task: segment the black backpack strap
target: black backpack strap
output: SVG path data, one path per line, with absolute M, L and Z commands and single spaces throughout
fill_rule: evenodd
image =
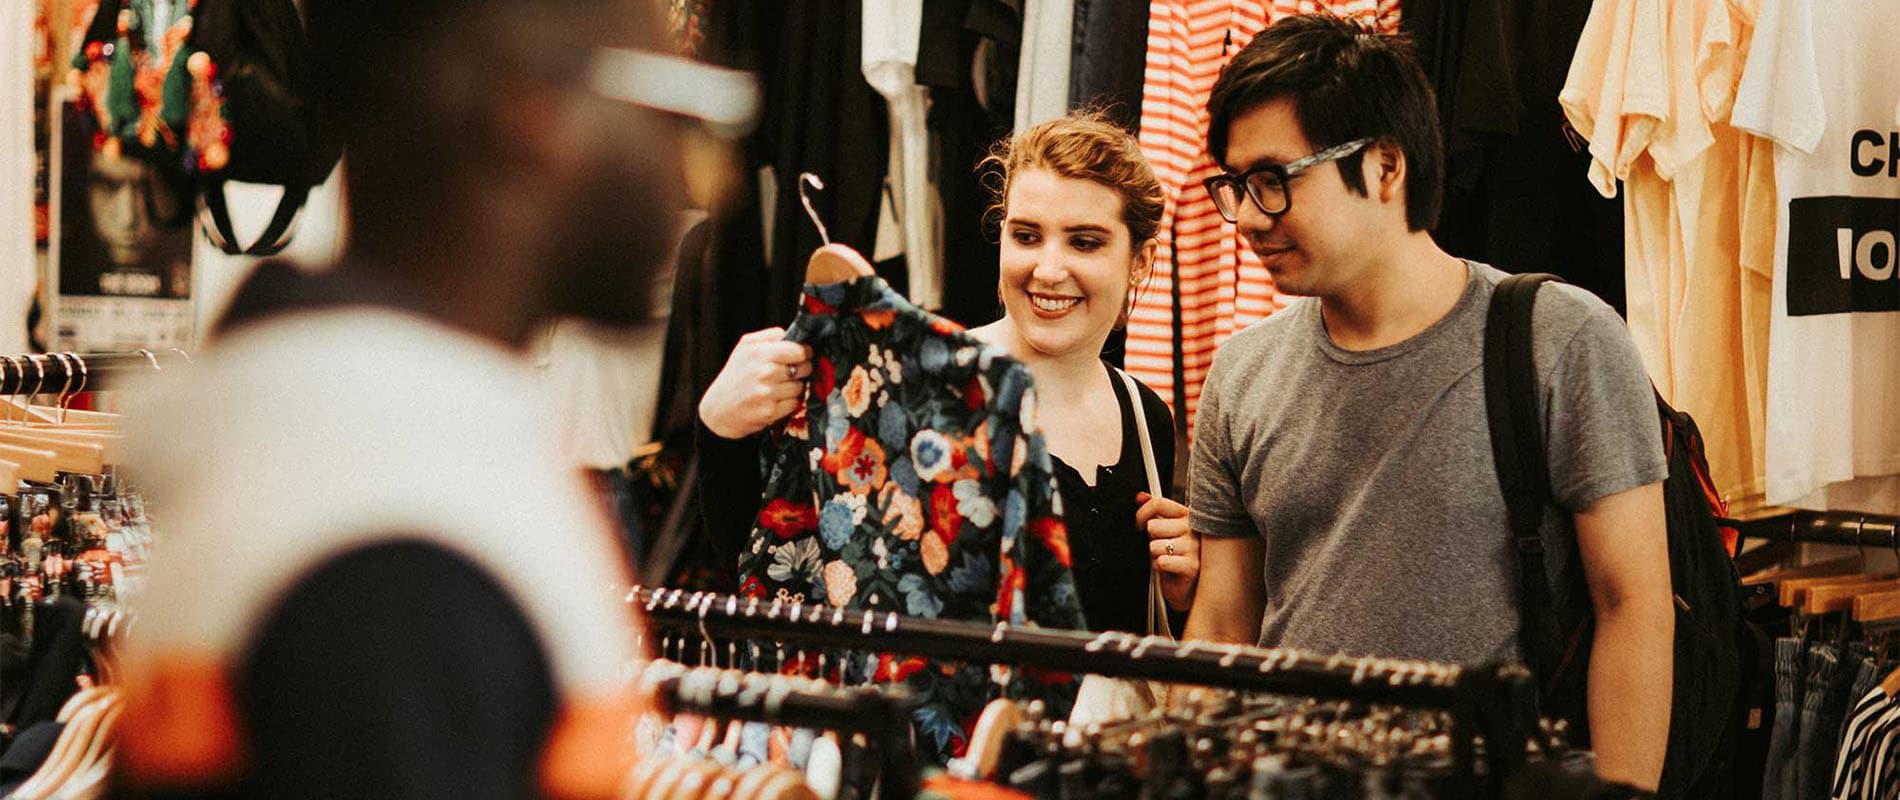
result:
M 256 242 L 247 247 L 241 244 L 235 232 L 224 194 L 225 181 L 213 179 L 207 182 L 201 194 L 210 225 L 205 226 L 208 239 L 225 253 L 233 255 L 269 256 L 279 254 L 289 244 L 292 224 L 308 198 L 310 187 L 302 185 L 287 186 L 269 223 Z
M 1498 284 L 1490 304 L 1485 332 L 1484 380 L 1488 421 L 1498 478 L 1504 496 L 1520 571 L 1520 600 L 1524 634 L 1529 637 L 1541 628 L 1535 622 L 1549 612 L 1553 593 L 1546 573 L 1540 524 L 1545 507 L 1553 500 L 1539 409 L 1533 342 L 1533 316 L 1537 292 L 1542 283 L 1562 280 L 1549 274 L 1510 275 Z M 1542 649 L 1525 640 L 1525 656 L 1535 659 Z

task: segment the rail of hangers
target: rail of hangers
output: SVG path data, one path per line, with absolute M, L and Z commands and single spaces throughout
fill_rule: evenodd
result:
M 190 356 L 182 349 L 173 348 L 165 350 L 139 350 L 134 352 L 81 354 L 68 352 L 16 355 L 0 355 L 0 395 L 45 394 L 64 398 L 94 388 L 113 377 L 131 373 L 161 371 L 164 364 L 190 362 Z
M 1449 710 L 1459 725 L 1463 750 L 1472 731 L 1484 734 L 1493 778 L 1508 774 L 1522 764 L 1525 743 L 1536 728 L 1536 701 L 1529 673 L 1517 665 L 1465 666 L 1438 662 L 1320 655 L 1293 650 L 1186 642 L 1114 632 L 1098 633 L 909 617 L 890 612 L 855 611 L 816 605 L 676 589 L 635 587 L 626 600 L 640 605 L 652 626 L 732 640 L 794 643 L 845 650 L 876 650 L 967 662 L 1029 666 L 1055 671 L 1380 704 Z
M 672 677 L 659 681 L 654 694 L 668 713 L 690 712 L 720 719 L 755 722 L 865 734 L 868 744 L 879 756 L 879 785 L 887 797 L 910 798 L 917 794 L 920 781 L 915 755 L 900 744 L 909 740 L 909 694 L 901 689 L 880 691 L 866 688 L 816 691 L 775 688 L 759 690 L 723 675 L 718 680 Z M 714 673 L 699 673 L 710 679 Z
M 1799 542 L 1837 544 L 1890 550 L 1900 557 L 1900 537 L 1895 534 L 1900 525 L 1900 517 L 1851 511 L 1797 511 L 1758 520 L 1731 523 L 1745 539 L 1759 539 L 1771 542 Z

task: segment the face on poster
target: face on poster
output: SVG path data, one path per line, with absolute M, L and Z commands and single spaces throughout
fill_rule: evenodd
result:
M 52 155 L 53 243 L 49 253 L 49 280 L 53 349 L 92 352 L 192 347 L 193 328 L 190 213 L 193 200 L 188 189 L 179 189 L 148 162 L 94 146 L 97 124 L 73 102 L 71 94 L 58 91 L 51 102 L 54 147 Z

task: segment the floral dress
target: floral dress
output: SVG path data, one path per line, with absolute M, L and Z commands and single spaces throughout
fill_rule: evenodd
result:
M 803 405 L 766 437 L 764 503 L 738 563 L 742 595 L 926 617 L 1074 629 L 1086 628 L 1071 571 L 1067 535 L 1047 453 L 1036 426 L 1034 390 L 1027 367 L 965 333 L 959 325 L 915 308 L 877 278 L 805 287 L 803 309 L 786 336 L 813 349 L 813 371 Z M 1071 676 L 927 661 L 919 658 L 879 656 L 845 660 L 844 680 L 904 680 L 921 701 L 914 713 L 921 756 L 940 762 L 965 750 L 968 731 L 986 703 L 1000 694 L 1049 702 L 1054 718 L 1066 717 L 1075 690 Z

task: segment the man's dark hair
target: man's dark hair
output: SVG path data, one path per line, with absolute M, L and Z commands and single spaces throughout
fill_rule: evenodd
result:
M 1444 166 L 1441 132 L 1434 93 L 1406 37 L 1379 34 L 1352 21 L 1331 15 L 1311 14 L 1285 17 L 1258 35 L 1223 68 L 1210 96 L 1208 150 L 1217 162 L 1225 162 L 1230 124 L 1244 112 L 1279 98 L 1289 98 L 1304 135 L 1318 150 L 1366 137 L 1397 145 L 1407 162 L 1406 221 L 1411 230 L 1426 230 L 1436 225 L 1442 201 Z M 1367 192 L 1362 170 L 1364 150 L 1336 162 L 1346 186 L 1363 197 Z

